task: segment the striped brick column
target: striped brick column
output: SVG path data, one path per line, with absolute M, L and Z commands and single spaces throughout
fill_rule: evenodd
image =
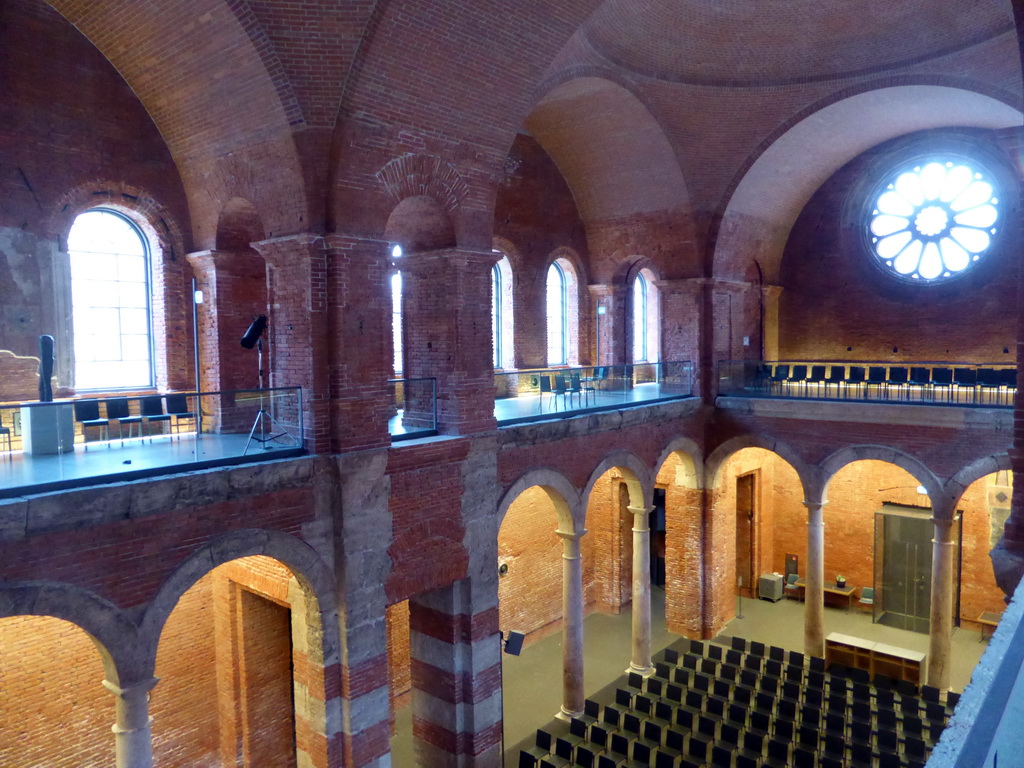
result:
M 417 765 L 423 768 L 494 768 L 501 764 L 501 651 L 495 590 L 491 584 L 486 595 L 475 594 L 470 578 L 410 600 L 410 637 L 413 721 Z

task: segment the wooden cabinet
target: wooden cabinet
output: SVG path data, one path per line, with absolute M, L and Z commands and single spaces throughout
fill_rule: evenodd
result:
M 826 638 L 825 654 L 827 663 L 838 663 L 849 667 L 867 670 L 872 677 L 877 674 L 919 683 L 922 678 L 926 654 L 852 636 L 832 632 Z

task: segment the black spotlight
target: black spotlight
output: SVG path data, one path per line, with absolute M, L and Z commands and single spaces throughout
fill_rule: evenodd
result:
M 250 349 L 254 348 L 264 332 L 267 325 L 267 319 L 266 315 L 261 314 L 253 321 L 241 339 L 240 343 L 243 348 Z

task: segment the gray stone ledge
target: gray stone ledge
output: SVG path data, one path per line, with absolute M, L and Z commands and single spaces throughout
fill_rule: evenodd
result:
M 901 425 L 958 429 L 975 429 L 1011 433 L 1013 426 L 1013 408 L 962 407 L 942 405 L 856 402 L 852 401 L 828 401 L 791 398 L 755 398 L 719 396 L 716 401 L 716 407 L 731 413 L 761 417 L 851 423 Z

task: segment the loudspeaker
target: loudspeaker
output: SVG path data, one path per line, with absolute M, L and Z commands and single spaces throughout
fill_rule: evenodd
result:
M 243 336 L 240 342 L 242 347 L 249 349 L 253 348 L 262 335 L 267 325 L 267 319 L 266 315 L 261 314 L 251 324 Z
M 504 652 L 511 655 L 517 656 L 520 654 L 525 636 L 523 633 L 515 631 L 509 631 L 508 635 L 505 641 L 504 648 Z

